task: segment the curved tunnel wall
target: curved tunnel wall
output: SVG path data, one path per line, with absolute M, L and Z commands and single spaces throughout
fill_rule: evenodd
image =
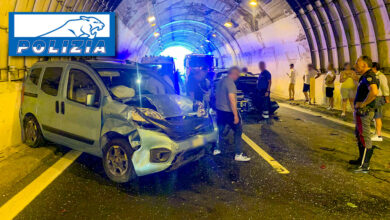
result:
M 117 54 L 118 58 L 137 60 L 146 55 L 156 55 L 169 46 L 181 45 L 199 53 L 212 52 L 219 60 L 220 67 L 228 67 L 232 65 L 247 66 L 251 72 L 258 72 L 257 63 L 261 60 L 268 62 L 268 68 L 273 74 L 273 93 L 286 97 L 287 93 L 288 79 L 286 75 L 289 63 L 295 63 L 298 73 L 296 90 L 298 99 L 301 95 L 302 76 L 308 63 L 313 63 L 320 69 L 325 69 L 330 62 L 340 69 L 346 61 L 354 63 L 361 54 L 369 55 L 382 66 L 388 75 L 390 71 L 389 51 L 390 47 L 390 0 L 258 0 L 258 7 L 249 7 L 249 0 L 87 0 L 10 0 L 0 2 L 0 43 L 0 81 L 22 78 L 27 70 L 38 59 L 33 57 L 8 57 L 8 12 L 28 12 L 115 11 L 117 15 Z M 5 106 L 0 106 L 0 116 L 6 116 L 7 125 L 1 124 L 6 130 L 4 139 L 6 144 L 20 139 L 17 120 L 18 108 L 10 109 Z M 17 92 L 4 92 L 2 88 L 11 87 L 11 91 L 18 91 L 10 84 L 1 84 L 0 95 L 10 101 L 0 103 L 21 102 Z M 323 79 L 319 78 L 317 82 L 316 90 L 317 102 L 324 103 Z M 149 16 L 156 16 L 153 25 L 147 21 Z M 340 95 L 336 88 L 336 103 L 340 104 Z M 158 37 L 153 36 L 155 32 L 159 33 Z M 55 60 L 68 58 L 50 58 Z

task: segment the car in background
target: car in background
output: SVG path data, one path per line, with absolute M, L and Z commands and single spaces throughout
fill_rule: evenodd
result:
M 149 69 L 136 63 L 91 60 L 89 61 L 50 61 L 38 62 L 32 66 L 28 77 L 24 83 L 22 95 L 22 103 L 20 114 L 24 142 L 31 147 L 39 147 L 46 140 L 97 156 L 102 158 L 105 172 L 110 179 L 116 182 L 127 182 L 136 177 L 163 171 L 173 170 L 192 161 L 200 159 L 217 140 L 217 128 L 208 113 L 200 108 L 194 111 L 193 101 L 185 97 L 176 95 L 174 89 L 170 86 L 160 77 Z

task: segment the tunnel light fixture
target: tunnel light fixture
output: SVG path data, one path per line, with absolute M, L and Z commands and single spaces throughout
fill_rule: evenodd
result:
M 208 43 L 210 43 L 210 40 L 206 39 L 205 41 Z
M 225 27 L 230 28 L 233 26 L 232 22 L 228 21 L 230 22 L 226 22 L 224 25 Z
M 216 38 L 218 36 L 215 34 L 216 33 L 212 34 L 212 37 Z
M 154 34 L 154 37 L 159 37 L 160 35 L 160 33 L 158 32 L 154 32 L 153 36 Z
M 148 22 L 150 23 L 154 23 L 156 19 L 155 16 L 149 16 L 147 19 Z
M 253 7 L 257 6 L 258 4 L 257 0 L 250 0 L 249 5 Z

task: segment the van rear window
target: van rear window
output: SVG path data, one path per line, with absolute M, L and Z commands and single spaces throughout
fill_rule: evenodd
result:
M 58 92 L 58 89 L 62 73 L 62 69 L 64 68 L 58 67 L 47 67 L 44 72 L 43 79 L 42 78 L 41 88 L 46 94 L 54 96 L 57 96 Z
M 29 80 L 30 78 L 31 82 L 35 84 L 36 85 L 38 85 L 39 80 L 41 73 L 42 69 L 40 68 L 35 68 L 37 69 L 32 69 L 30 75 Z

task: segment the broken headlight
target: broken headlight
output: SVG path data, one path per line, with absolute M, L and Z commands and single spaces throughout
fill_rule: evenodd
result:
M 134 121 L 141 122 L 147 122 L 147 121 L 144 116 L 155 119 L 160 120 L 164 120 L 164 117 L 159 113 L 158 112 L 151 109 L 145 108 L 137 108 L 136 110 L 132 112 L 132 118 Z

